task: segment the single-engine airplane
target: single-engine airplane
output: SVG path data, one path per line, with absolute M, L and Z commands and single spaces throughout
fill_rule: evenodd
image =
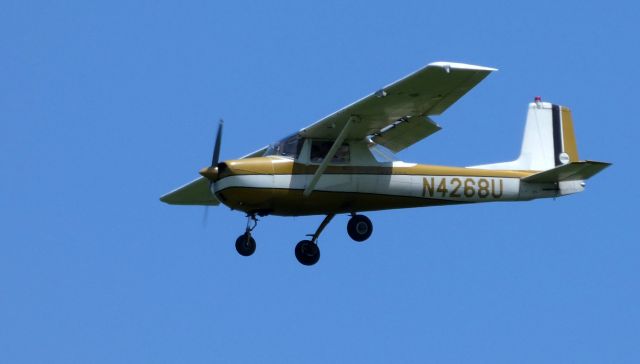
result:
M 257 246 L 252 234 L 258 220 L 256 216 L 276 215 L 281 216 L 327 215 L 313 235 L 295 245 L 295 256 L 303 265 L 314 265 L 319 259 L 318 237 L 336 214 L 351 214 L 347 229 L 348 235 L 357 242 L 365 241 L 372 235 L 372 223 L 362 212 L 389 209 L 501 201 L 525 201 L 540 198 L 553 198 L 584 191 L 586 180 L 611 164 L 579 159 L 571 111 L 566 107 L 542 101 L 538 96 L 529 105 L 520 157 L 513 161 L 464 167 L 435 166 L 397 161 L 391 156 L 442 129 L 430 117 L 442 113 L 495 69 L 481 66 L 449 62 L 435 62 L 333 113 L 285 138 L 238 159 L 219 161 L 223 123 L 219 124 L 210 166 L 200 170 L 201 177 L 161 197 L 162 202 L 179 205 L 224 205 L 247 214 L 247 226 L 244 233 L 236 239 L 236 250 L 243 256 L 252 256 Z

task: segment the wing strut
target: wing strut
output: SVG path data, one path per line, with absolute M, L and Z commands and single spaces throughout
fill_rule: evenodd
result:
M 347 135 L 350 128 L 353 122 L 357 122 L 359 119 L 359 117 L 352 115 L 347 121 L 337 137 L 334 142 L 327 154 L 319 166 L 308 185 L 306 187 L 303 193 L 303 197 L 308 197 L 314 189 L 319 180 L 321 176 L 324 172 L 336 153 L 338 149 L 342 144 Z

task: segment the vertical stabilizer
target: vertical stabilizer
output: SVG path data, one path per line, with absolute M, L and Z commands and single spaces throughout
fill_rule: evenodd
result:
M 497 169 L 530 170 L 544 171 L 579 160 L 571 110 L 566 107 L 541 101 L 538 97 L 535 102 L 529 104 L 523 140 L 520 155 L 515 161 L 476 166 L 472 168 Z

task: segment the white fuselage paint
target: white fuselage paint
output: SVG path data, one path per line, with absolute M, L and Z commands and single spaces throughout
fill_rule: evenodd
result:
M 359 193 L 444 200 L 459 202 L 482 202 L 527 200 L 544 197 L 552 197 L 557 195 L 552 186 L 531 185 L 521 182 L 519 178 L 462 176 L 414 175 L 336 174 L 325 174 L 320 179 L 314 190 L 319 191 L 347 193 Z M 286 174 L 284 175 L 238 175 L 226 177 L 216 182 L 211 188 L 216 192 L 220 192 L 228 188 L 277 189 L 303 190 L 312 178 L 311 174 L 294 175 Z

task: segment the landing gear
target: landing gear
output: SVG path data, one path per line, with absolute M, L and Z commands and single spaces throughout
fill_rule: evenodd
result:
M 238 253 L 243 256 L 248 256 L 252 255 L 255 251 L 256 247 L 256 243 L 250 233 L 246 233 L 239 236 L 236 241 L 235 245 Z
M 296 244 L 294 252 L 297 260 L 302 264 L 306 266 L 310 266 L 316 264 L 320 258 L 320 250 L 318 246 L 318 239 L 324 229 L 336 215 L 332 213 L 327 215 L 319 226 L 314 234 L 309 234 L 310 239 L 301 241 Z M 250 256 L 256 251 L 256 242 L 252 236 L 252 231 L 256 228 L 258 220 L 255 213 L 247 214 L 247 225 L 244 233 L 237 238 L 235 246 L 239 254 L 243 256 Z M 350 237 L 354 240 L 360 242 L 364 241 L 371 236 L 373 229 L 371 221 L 365 216 L 352 213 L 349 221 L 347 225 L 347 230 Z
M 255 216 L 255 214 L 251 214 L 247 215 L 247 219 L 248 217 L 245 233 L 239 236 L 236 241 L 235 246 L 238 253 L 243 256 L 250 256 L 255 252 L 256 248 L 256 243 L 252 236 L 252 231 L 257 225 L 258 220 Z M 253 226 L 250 225 L 253 221 Z
M 313 265 L 317 263 L 320 257 L 320 250 L 317 244 L 318 238 L 323 230 L 329 223 L 333 218 L 336 214 L 328 214 L 322 222 L 315 233 L 316 234 L 309 235 L 313 239 L 300 241 L 295 248 L 295 255 L 297 259 L 300 263 L 304 265 L 309 266 Z
M 354 240 L 358 242 L 362 242 L 368 239 L 371 235 L 373 231 L 373 227 L 371 222 L 365 215 L 359 215 L 353 214 L 347 225 L 347 231 L 350 237 Z
M 320 255 L 320 251 L 316 243 L 309 240 L 302 240 L 296 245 L 295 250 L 295 255 L 298 261 L 302 264 L 308 266 L 313 265 L 319 261 Z

